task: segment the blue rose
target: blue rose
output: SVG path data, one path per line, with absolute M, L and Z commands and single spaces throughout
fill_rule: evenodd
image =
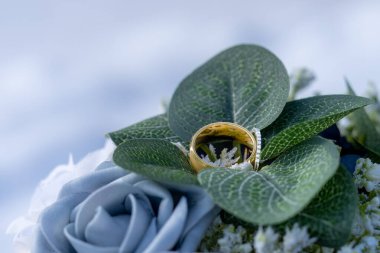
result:
M 164 185 L 147 179 L 134 173 L 129 173 L 110 162 L 104 162 L 94 172 L 66 184 L 62 189 L 56 202 L 46 209 L 40 216 L 36 242 L 32 251 L 38 253 L 53 252 L 72 253 L 110 253 L 133 252 L 157 252 L 173 250 L 184 252 L 191 252 L 195 251 L 205 232 L 219 211 L 207 194 L 200 187 L 185 185 Z

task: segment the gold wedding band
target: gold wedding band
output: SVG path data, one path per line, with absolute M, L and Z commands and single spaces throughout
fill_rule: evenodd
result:
M 250 154 L 246 161 L 248 161 L 252 164 L 255 169 L 258 169 L 259 157 L 261 142 L 260 132 L 256 129 L 254 129 L 254 134 L 245 128 L 237 124 L 228 122 L 215 122 L 207 125 L 201 128 L 193 135 L 190 146 L 189 157 L 190 163 L 192 167 L 197 173 L 206 168 L 215 167 L 210 164 L 204 161 L 197 153 L 197 149 L 200 144 L 205 144 L 209 140 L 213 138 L 224 137 L 230 138 L 239 142 L 244 145 L 250 150 Z

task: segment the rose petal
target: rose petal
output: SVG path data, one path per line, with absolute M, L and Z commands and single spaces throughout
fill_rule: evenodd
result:
M 96 213 L 93 218 L 86 227 L 85 234 L 86 241 L 95 245 L 108 247 L 119 246 L 123 239 L 126 231 L 129 224 L 130 216 L 128 215 L 120 215 L 112 217 L 101 206 L 97 208 Z
M 210 196 L 200 187 L 192 185 L 185 185 L 169 184 L 165 185 L 172 191 L 176 191 L 177 194 L 186 196 L 188 203 L 188 207 L 189 211 L 185 227 L 182 236 L 181 241 L 193 227 L 197 225 L 200 220 L 212 210 L 215 206 Z
M 60 193 L 58 202 L 54 204 L 65 205 L 61 201 L 70 197 L 83 195 L 83 199 L 74 205 L 66 206 L 67 211 L 71 208 L 71 216 L 67 221 L 64 231 L 65 242 L 58 240 L 63 237 L 54 233 L 57 224 L 54 218 L 54 214 L 50 214 L 50 221 L 46 220 L 45 226 L 51 226 L 39 232 L 40 237 L 39 242 L 40 248 L 34 252 L 97 253 L 152 252 L 161 252 L 175 249 L 187 252 L 195 251 L 209 225 L 219 211 L 214 205 L 211 199 L 202 188 L 195 186 L 173 185 L 164 185 L 148 180 L 141 176 L 134 173 L 130 173 L 120 168 L 111 162 L 104 162 L 98 166 L 96 170 L 91 173 L 65 185 Z M 63 225 L 59 219 L 67 216 L 64 208 L 57 213 L 59 227 Z M 70 244 L 67 249 L 63 249 L 62 243 Z M 175 208 L 174 201 L 180 199 Z M 57 242 L 60 246 L 54 246 Z
M 96 167 L 95 171 L 96 171 L 109 168 L 114 167 L 116 167 L 121 168 L 119 167 L 114 163 L 111 161 L 105 161 L 103 162 Z
M 144 235 L 144 237 L 142 241 L 139 245 L 135 252 L 135 253 L 139 253 L 144 251 L 147 246 L 152 242 L 155 237 L 157 233 L 157 219 L 155 218 L 153 218 L 148 229 L 147 230 Z M 121 249 L 120 252 L 122 252 Z
M 72 248 L 64 235 L 63 230 L 64 228 L 69 222 L 71 210 L 86 197 L 86 194 L 76 194 L 68 197 L 63 198 L 56 202 L 44 211 L 41 216 L 40 223 L 40 232 L 43 236 L 48 244 L 57 252 L 71 252 Z M 37 243 L 38 245 L 40 242 L 44 243 L 44 242 L 38 240 Z M 37 248 L 44 248 L 41 246 L 37 245 Z
M 84 200 L 79 209 L 75 221 L 75 230 L 76 234 L 79 239 L 84 240 L 85 238 L 84 234 L 87 225 L 94 216 L 96 211 L 97 207 L 101 206 L 105 209 L 112 215 L 117 215 L 123 213 L 127 210 L 124 202 L 129 194 L 134 193 L 141 196 L 145 203 L 149 204 L 149 201 L 147 197 L 143 195 L 143 192 L 139 189 L 128 183 L 130 181 L 134 183 L 139 178 L 137 175 L 129 174 L 129 175 L 114 181 L 92 193 L 86 200 Z
M 104 186 L 115 180 L 124 176 L 128 173 L 119 167 L 115 166 L 106 169 L 104 168 L 99 171 L 95 171 L 89 175 L 81 177 L 77 179 L 73 180 L 65 185 L 63 187 L 59 195 L 59 199 L 60 198 L 74 194 L 79 193 L 86 193 L 88 196 L 103 186 Z M 74 208 L 71 214 L 70 221 L 74 221 L 78 211 L 83 204 L 84 203 L 80 203 L 79 205 Z M 98 166 L 102 166 L 105 164 L 112 165 L 112 163 L 105 162 Z
M 38 230 L 36 234 L 35 241 L 35 243 L 34 241 L 32 252 L 35 253 L 46 253 L 57 252 L 55 248 L 52 247 L 50 243 L 46 240 L 46 237 L 44 233 L 39 229 Z M 70 253 L 73 251 L 71 250 L 67 252 L 71 252 Z
M 159 201 L 158 205 L 157 216 L 158 229 L 161 229 L 162 227 L 166 222 L 169 218 L 173 211 L 173 201 L 171 193 L 166 189 L 162 186 L 152 181 L 147 180 L 143 180 L 135 184 L 135 186 L 140 188 L 145 194 L 149 195 L 149 198 L 152 204 L 154 204 L 154 202 L 157 202 L 157 197 Z M 155 198 L 151 198 L 152 195 Z
M 188 208 L 187 201 L 185 197 L 181 197 L 181 198 L 173 213 L 169 219 L 162 228 L 151 243 L 150 243 L 148 247 L 143 253 L 147 253 L 151 252 L 153 253 L 170 250 L 174 247 L 178 240 L 184 228 L 188 212 Z
M 205 233 L 216 216 L 220 211 L 220 207 L 215 207 L 209 212 L 193 226 L 192 226 L 191 230 L 186 233 L 179 245 L 178 250 L 181 252 L 195 252 L 203 237 Z
M 75 225 L 72 223 L 65 227 L 64 232 L 65 236 L 67 237 L 71 244 L 74 248 L 76 252 L 75 253 L 90 253 L 88 252 L 95 253 L 118 253 L 118 247 L 102 247 L 93 245 L 76 238 L 75 231 Z M 73 253 L 75 252 L 71 251 L 59 251 L 62 252 Z M 41 252 L 39 251 L 35 251 L 39 253 Z M 45 252 L 48 253 L 52 253 L 50 252 Z
M 118 167 L 111 167 L 103 170 L 95 171 L 88 175 L 75 179 L 68 183 L 63 186 L 60 192 L 58 199 L 72 194 L 81 193 L 88 193 L 88 195 L 103 186 L 117 179 L 126 175 L 126 171 Z
M 120 247 L 119 252 L 126 253 L 130 252 L 134 252 L 134 251 L 142 241 L 144 237 L 145 233 L 149 226 L 154 215 L 151 209 L 147 204 L 146 200 L 141 198 L 142 196 L 145 198 L 147 197 L 143 195 L 139 195 L 130 194 L 128 198 L 130 200 L 132 208 L 131 213 L 131 218 L 129 226 L 125 237 Z

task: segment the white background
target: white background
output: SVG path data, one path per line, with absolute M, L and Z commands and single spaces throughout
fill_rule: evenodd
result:
M 221 50 L 239 43 L 253 43 L 262 45 L 274 52 L 284 63 L 289 71 L 305 66 L 315 71 L 318 77 L 313 87 L 301 95 L 308 96 L 317 91 L 327 94 L 346 92 L 343 77 L 348 77 L 359 94 L 365 94 L 368 81 L 380 82 L 380 1 L 207 1 L 203 0 L 181 1 L 136 1 L 64 0 L 56 1 L 0 0 L 0 231 L 5 231 L 7 223 L 14 218 L 26 212 L 29 199 L 36 184 L 57 164 L 67 162 L 70 151 L 77 162 L 87 152 L 102 147 L 104 140 L 104 134 L 161 112 L 160 104 L 162 100 L 168 100 L 179 82 L 196 67 Z M 3 252 L 10 252 L 10 238 L 0 233 L 0 243 Z

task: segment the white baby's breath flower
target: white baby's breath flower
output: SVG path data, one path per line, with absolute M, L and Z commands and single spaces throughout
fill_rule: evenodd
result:
M 380 181 L 380 164 L 374 164 L 372 168 L 371 169 L 367 171 L 366 176 L 369 180 L 374 181 L 378 181 L 376 182 Z
M 254 238 L 254 247 L 257 253 L 271 253 L 275 252 L 278 243 L 279 235 L 276 233 L 274 231 L 271 227 L 267 227 L 265 230 L 261 227 L 260 226 Z
M 14 235 L 13 244 L 16 253 L 29 253 L 33 242 L 35 239 L 35 226 L 42 211 L 56 201 L 59 193 L 63 185 L 72 180 L 91 172 L 101 163 L 106 160 L 110 160 L 110 157 L 115 147 L 111 140 L 107 140 L 104 147 L 87 155 L 81 160 L 75 164 L 71 155 L 67 164 L 57 166 L 47 177 L 39 183 L 33 195 L 28 213 L 24 216 L 18 218 L 10 224 L 6 232 L 8 235 Z
M 379 243 L 377 239 L 373 236 L 368 236 L 364 237 L 362 241 L 363 241 L 365 245 L 367 250 L 372 253 L 373 252 L 379 252 L 377 251 L 378 243 Z
M 344 246 L 340 248 L 338 252 L 336 253 L 360 253 L 353 247 L 353 243 L 351 243 L 349 244 Z
M 248 253 L 252 252 L 252 248 L 251 244 L 247 243 L 246 243 L 239 245 L 236 250 L 238 250 L 234 252 L 238 253 Z
M 230 167 L 228 168 L 232 169 L 243 170 L 252 171 L 253 169 L 253 168 L 252 164 L 248 161 L 245 161 L 241 163 L 236 163 L 234 164 Z
M 296 253 L 300 252 L 305 248 L 313 244 L 316 240 L 316 238 L 310 238 L 309 233 L 308 235 L 307 227 L 302 227 L 301 229 L 297 223 L 293 225 L 292 229 L 286 228 L 286 233 L 284 237 L 283 245 L 285 253 Z
M 240 244 L 242 240 L 240 235 L 236 234 L 234 230 L 235 230 L 234 226 L 230 225 L 224 229 L 223 232 L 223 237 L 218 240 L 218 243 L 220 247 L 220 251 L 223 253 L 231 252 L 233 247 L 237 244 Z
M 355 220 L 352 232 L 353 240 L 351 244 L 355 243 L 356 247 L 353 247 L 354 252 L 361 252 L 365 253 L 378 252 L 379 250 L 379 242 L 378 238 L 380 234 L 380 214 L 379 197 L 378 195 L 368 200 L 364 198 L 361 198 L 363 202 L 361 202 L 360 207 L 360 212 L 357 216 Z
M 229 151 L 228 152 L 226 148 L 224 149 L 223 149 L 220 155 L 220 158 L 215 161 L 214 164 L 215 166 L 220 167 L 230 167 L 238 162 L 238 161 L 240 157 L 234 158 L 233 158 L 237 150 L 237 148 L 235 147 Z
M 380 164 L 373 163 L 370 159 L 366 158 L 367 159 L 361 158 L 357 160 L 357 162 L 356 167 L 354 173 L 355 184 L 356 184 L 358 188 L 365 188 L 367 192 L 378 191 L 380 190 Z
M 360 243 L 357 244 L 354 249 L 355 251 L 353 252 L 366 253 L 377 253 L 378 251 L 378 239 L 372 236 L 366 236 L 361 239 Z
M 372 226 L 372 231 L 371 229 L 372 234 L 379 235 L 380 233 L 380 198 L 378 195 L 374 197 L 367 203 L 366 210 L 366 212 L 369 220 Z
M 380 164 L 373 163 L 370 159 L 359 159 L 357 162 L 354 174 L 354 180 L 358 189 L 365 188 L 366 192 L 359 193 L 359 211 L 356 216 L 351 233 L 353 238 L 351 244 L 356 246 L 351 248 L 353 248 L 353 252 L 361 252 L 365 253 L 374 252 L 379 252 L 380 248 L 379 246 L 380 224 L 380 174 Z
M 249 253 L 252 251 L 252 247 L 250 243 L 244 242 L 243 243 L 243 238 L 245 237 L 247 232 L 243 227 L 239 226 L 236 229 L 234 225 L 228 225 L 223 231 L 223 237 L 219 239 L 218 238 L 219 251 L 222 253 Z
M 215 147 L 211 144 L 209 145 L 209 149 L 213 157 L 217 157 L 216 151 Z
M 366 194 L 360 194 L 360 212 L 358 212 L 354 222 L 352 230 L 352 234 L 356 240 L 360 240 L 365 235 L 380 235 L 380 196 L 378 195 L 374 196 L 373 198 L 369 198 Z
M 229 152 L 227 148 L 224 148 L 221 152 L 219 158 L 214 161 L 208 156 L 210 155 L 202 156 L 202 160 L 207 163 L 213 166 L 214 167 L 230 167 L 236 165 L 240 158 L 241 157 L 234 158 L 235 155 L 237 151 L 237 147 L 232 148 Z M 212 156 L 216 158 L 218 157 L 216 153 L 216 151 L 215 147 L 211 144 L 209 146 L 209 150 Z
M 321 253 L 334 253 L 335 251 L 335 249 L 334 248 L 322 247 L 321 248 Z

